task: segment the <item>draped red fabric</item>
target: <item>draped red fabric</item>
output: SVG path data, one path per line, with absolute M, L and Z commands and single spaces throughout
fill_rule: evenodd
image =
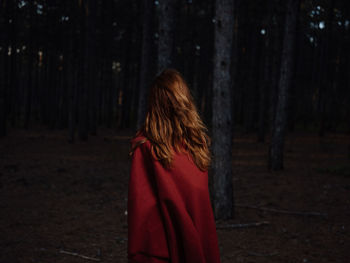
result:
M 161 163 L 153 158 L 150 151 L 151 143 L 147 140 L 135 149 L 133 154 L 128 187 L 128 250 L 128 263 L 162 263 L 166 262 L 179 263 L 220 263 L 220 257 L 215 222 L 208 189 L 208 173 L 201 171 L 186 153 L 175 153 L 173 160 L 173 167 L 169 170 L 164 168 Z M 133 139 L 132 144 L 145 138 L 140 135 Z

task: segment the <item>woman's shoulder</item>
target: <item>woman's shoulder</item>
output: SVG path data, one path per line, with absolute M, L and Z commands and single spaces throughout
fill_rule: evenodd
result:
M 143 131 L 137 131 L 135 135 L 131 138 L 130 142 L 132 145 L 137 144 L 142 144 L 147 142 L 148 140 Z
M 138 131 L 131 139 L 130 141 L 131 147 L 130 155 L 132 155 L 135 150 L 140 146 L 140 147 L 144 147 L 148 148 L 150 147 L 150 143 L 148 139 L 142 131 Z

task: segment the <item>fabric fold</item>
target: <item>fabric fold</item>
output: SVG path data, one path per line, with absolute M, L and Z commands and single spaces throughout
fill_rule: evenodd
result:
M 169 169 L 164 168 L 161 163 L 153 158 L 150 151 L 151 144 L 148 140 L 136 148 L 133 154 L 128 189 L 128 262 L 161 262 L 184 263 L 220 263 L 220 258 L 214 216 L 210 201 L 208 187 L 208 173 L 200 170 L 186 153 L 175 153 L 173 160 L 173 167 Z M 145 137 L 141 135 L 133 139 L 133 144 Z

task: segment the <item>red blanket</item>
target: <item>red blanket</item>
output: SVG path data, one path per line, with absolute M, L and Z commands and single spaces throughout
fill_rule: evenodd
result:
M 220 263 L 220 257 L 215 222 L 208 189 L 208 173 L 199 170 L 192 160 L 186 153 L 176 153 L 173 159 L 173 168 L 168 170 L 152 157 L 150 150 L 151 142 L 147 141 L 136 148 L 133 155 L 128 188 L 128 262 L 139 262 L 146 263 L 150 262 L 195 263 Z M 132 140 L 132 143 L 144 138 L 142 135 Z

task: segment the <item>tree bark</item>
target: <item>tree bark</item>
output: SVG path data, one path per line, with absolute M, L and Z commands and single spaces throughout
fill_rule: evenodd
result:
M 99 1 L 93 0 L 86 1 L 88 5 L 87 24 L 87 30 L 86 43 L 88 46 L 88 54 L 86 54 L 86 63 L 88 63 L 88 88 L 89 92 L 88 99 L 88 107 L 89 111 L 88 120 L 89 132 L 93 135 L 97 135 L 97 103 L 98 97 L 97 92 L 98 86 L 96 82 L 97 78 L 97 64 L 98 50 L 99 50 L 97 42 L 98 42 L 97 35 L 97 15 Z
M 244 120 L 245 132 L 249 133 L 253 131 L 256 127 L 255 122 L 256 124 L 256 98 L 255 94 L 257 93 L 257 81 L 259 70 L 259 63 L 261 55 L 260 42 L 259 35 L 257 26 L 253 25 L 250 29 L 251 29 L 250 34 L 249 67 L 249 71 L 248 75 L 247 86 L 244 90 L 245 112 Z
M 102 111 L 103 121 L 108 128 L 112 128 L 113 108 L 113 89 L 115 88 L 114 83 L 113 60 L 112 53 L 113 55 L 113 22 L 114 24 L 113 16 L 109 12 L 116 13 L 114 1 L 102 1 L 103 7 L 102 9 L 103 11 L 105 34 L 105 36 L 103 40 L 104 44 L 104 48 L 103 52 L 104 56 L 103 71 L 103 83 L 104 91 L 102 95 L 102 100 L 101 104 Z
M 293 64 L 296 35 L 296 29 L 300 0 L 288 0 L 283 44 L 280 75 L 274 122 L 271 141 L 269 148 L 269 169 L 276 170 L 281 170 L 284 168 L 283 163 L 283 156 L 285 135 L 287 120 L 287 109 L 288 105 L 289 91 L 291 84 L 291 80 Z
M 9 63 L 8 53 L 7 47 L 8 49 L 10 43 L 10 39 L 5 36 L 10 34 L 10 28 L 9 24 L 10 10 L 8 2 L 2 4 L 3 8 L 0 12 L 1 17 L 0 22 L 0 26 L 4 34 L 0 34 L 0 44 L 2 48 L 0 51 L 0 57 L 1 61 L 0 68 L 0 137 L 7 136 L 7 113 L 10 112 L 9 107 L 11 102 L 8 95 L 10 90 L 8 85 Z
M 33 87 L 32 83 L 33 65 L 34 47 L 33 32 L 34 17 L 35 13 L 35 8 L 34 3 L 28 3 L 29 7 L 29 22 L 30 26 L 29 27 L 29 37 L 27 47 L 28 52 L 27 71 L 27 83 L 25 87 L 26 91 L 25 94 L 24 121 L 24 128 L 27 129 L 29 128 L 30 120 L 31 120 L 32 104 L 32 91 Z M 14 71 L 13 73 L 12 71 L 13 77 L 14 78 L 16 78 L 15 73 L 16 75 L 16 71 Z M 13 47 L 13 53 L 16 54 L 16 49 L 17 48 Z
M 213 146 L 212 144 L 213 157 L 212 170 L 214 198 L 214 213 L 216 219 L 223 219 L 232 218 L 234 213 L 233 200 L 232 171 L 232 127 L 231 104 L 231 90 L 232 82 L 231 69 L 234 19 L 233 18 L 233 0 L 216 0 L 215 13 L 215 36 L 214 59 L 213 82 L 212 131 Z
M 158 45 L 158 55 L 157 68 L 158 74 L 164 69 L 168 67 L 173 67 L 173 55 L 174 35 L 175 29 L 176 11 L 179 7 L 178 6 L 178 0 L 163 0 L 159 2 L 159 16 L 158 27 L 159 33 L 158 31 L 159 36 Z
M 325 136 L 327 128 L 327 124 L 329 123 L 329 112 L 327 111 L 329 102 L 331 97 L 329 93 L 331 84 L 331 77 L 333 73 L 332 56 L 332 49 L 335 49 L 330 44 L 332 40 L 331 39 L 332 24 L 334 15 L 334 0 L 331 0 L 329 5 L 327 9 L 327 14 L 326 25 L 325 30 L 326 30 L 323 42 L 323 45 L 321 45 L 323 60 L 320 61 L 320 83 L 319 87 L 320 91 L 320 98 L 319 103 L 320 101 L 319 110 L 320 110 L 319 115 L 320 116 L 319 123 L 319 129 L 318 133 L 320 137 Z
M 147 103 L 148 86 L 150 85 L 151 67 L 149 67 L 151 59 L 151 55 L 152 31 L 152 2 L 148 0 L 143 0 L 143 17 L 142 40 L 142 48 L 140 74 L 139 96 L 138 103 L 137 129 L 139 129 L 143 123 L 145 119 Z
M 77 110 L 77 91 L 78 87 L 77 82 L 77 71 L 78 73 L 77 67 L 80 63 L 77 63 L 78 57 L 74 54 L 78 54 L 78 50 L 79 46 L 77 44 L 75 33 L 75 24 L 71 23 L 70 27 L 66 36 L 68 36 L 68 41 L 65 41 L 66 52 L 66 56 L 64 68 L 65 68 L 66 72 L 68 91 L 68 129 L 69 135 L 68 140 L 70 143 L 74 143 L 76 130 L 77 116 L 76 112 Z M 76 4 L 72 4 L 72 8 L 71 15 L 76 14 L 79 9 Z M 79 21 L 76 18 L 75 21 Z
M 79 138 L 85 142 L 88 138 L 88 109 L 89 73 L 89 38 L 90 23 L 89 8 L 89 0 L 85 0 L 81 6 L 80 15 L 81 13 L 81 26 L 84 33 L 82 37 L 81 36 L 83 54 L 82 54 L 81 58 L 82 73 L 79 102 Z
M 269 75 L 270 71 L 270 67 L 269 44 L 269 38 L 268 36 L 264 36 L 263 42 L 264 44 L 261 56 L 260 80 L 259 87 L 259 107 L 258 126 L 257 141 L 260 142 L 264 142 L 265 140 L 266 124 L 266 96 L 267 98 L 266 93 L 268 90 L 270 81 Z
M 272 41 L 271 45 L 272 50 L 271 67 L 271 83 L 269 93 L 269 124 L 268 129 L 269 127 L 269 133 L 272 134 L 275 119 L 276 103 L 277 98 L 278 82 L 280 73 L 281 55 L 282 43 L 281 39 L 282 33 L 280 29 L 279 25 L 283 23 L 283 19 L 280 10 L 280 6 L 274 6 L 273 11 L 273 15 L 272 20 L 276 20 L 276 23 L 273 23 L 271 29 Z
M 11 23 L 9 19 L 8 21 L 10 29 L 10 36 L 11 56 L 9 57 L 10 61 L 10 67 L 9 86 L 10 90 L 9 92 L 11 100 L 10 104 L 12 116 L 12 126 L 16 125 L 21 117 L 21 107 L 18 102 L 19 100 L 19 83 L 17 74 L 20 72 L 18 68 L 19 68 L 16 49 L 18 45 L 17 40 L 17 19 L 18 19 L 17 14 L 17 7 L 15 1 L 8 1 L 7 5 L 9 5 L 10 9 L 10 14 L 9 18 L 11 18 Z

